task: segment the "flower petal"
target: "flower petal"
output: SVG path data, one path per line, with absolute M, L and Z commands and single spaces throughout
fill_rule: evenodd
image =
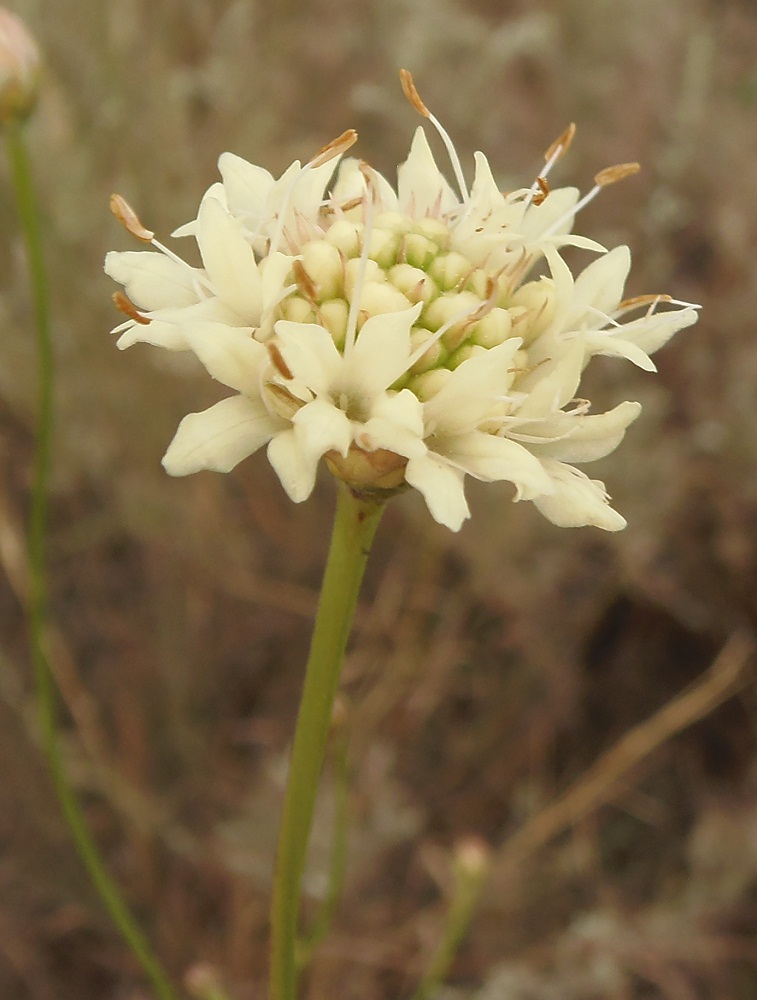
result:
M 522 445 L 503 437 L 480 432 L 453 437 L 444 449 L 444 456 L 466 472 L 484 481 L 509 481 L 517 487 L 518 499 L 529 499 L 554 492 L 553 482 L 536 457 Z
M 337 384 L 343 369 L 343 359 L 328 331 L 317 325 L 281 320 L 275 324 L 275 332 L 278 339 L 278 347 L 285 362 L 294 377 L 295 382 L 300 382 L 317 395 L 327 394 Z
M 260 277 L 252 249 L 239 230 L 238 225 L 216 198 L 207 198 L 202 201 L 198 218 L 197 238 L 205 268 L 217 295 L 233 309 L 244 323 L 255 326 L 259 323 L 262 304 Z
M 424 306 L 421 302 L 410 309 L 371 316 L 363 325 L 351 350 L 345 359 L 343 388 L 363 393 L 369 400 L 381 393 L 405 372 L 410 354 L 410 330 Z
M 189 414 L 184 417 L 162 461 L 164 467 L 171 476 L 183 476 L 205 469 L 221 472 L 229 472 L 241 461 L 253 453 L 269 440 L 284 425 L 282 421 L 268 413 L 261 401 L 235 396 L 223 400 L 203 412 Z
M 329 402 L 323 399 L 316 399 L 300 408 L 292 417 L 300 448 L 309 461 L 318 462 L 325 452 L 335 449 L 345 458 L 352 440 L 352 426 L 345 413 Z
M 471 516 L 464 494 L 464 473 L 446 463 L 444 459 L 430 452 L 422 457 L 410 459 L 405 470 L 405 481 L 422 494 L 429 510 L 436 521 L 454 531 L 458 531 L 464 520 Z
M 444 434 L 465 433 L 475 428 L 490 412 L 509 384 L 509 374 L 515 355 L 521 344 L 520 338 L 510 338 L 501 344 L 468 359 L 455 369 L 439 392 L 426 403 L 424 408 L 427 424 L 432 433 L 438 432 Z
M 459 204 L 459 200 L 437 166 L 423 128 L 419 126 L 414 135 L 407 160 L 398 169 L 398 196 L 401 209 L 416 218 L 422 218 L 428 215 L 434 216 L 448 211 Z
M 557 440 L 534 445 L 537 455 L 548 457 L 571 463 L 577 462 L 582 463 L 596 460 L 605 456 L 614 450 L 622 440 L 628 427 L 637 417 L 641 411 L 641 406 L 638 402 L 625 401 L 604 414 L 581 415 L 561 414 L 565 428 L 564 435 Z M 528 427 L 527 434 L 539 434 L 539 424 L 535 423 L 534 428 Z
M 394 395 L 381 395 L 372 409 L 372 416 L 360 428 L 355 430 L 355 442 L 365 451 L 384 449 L 407 458 L 423 456 L 427 450 L 423 437 L 423 405 L 410 390 L 405 389 Z
M 180 307 L 196 303 L 199 299 L 195 269 L 171 259 L 162 253 L 145 251 L 112 252 L 106 254 L 104 270 L 109 276 L 124 286 L 127 296 L 142 310 L 150 311 L 168 307 Z
M 298 503 L 307 499 L 313 491 L 318 461 L 305 454 L 294 428 L 290 428 L 276 435 L 268 445 L 267 456 L 285 491 L 292 501 Z
M 264 346 L 254 339 L 250 328 L 232 328 L 220 323 L 207 322 L 186 326 L 184 332 L 188 346 L 196 355 L 212 377 L 240 393 L 255 398 L 260 394 L 260 370 L 268 360 L 268 354 Z
M 543 515 L 554 524 L 563 527 L 573 527 L 590 525 L 609 531 L 619 531 L 627 525 L 625 519 L 609 506 L 609 498 L 602 483 L 596 480 L 592 480 L 575 468 L 552 460 L 546 460 L 545 465 L 552 479 L 555 489 L 553 494 L 535 498 L 533 502 Z

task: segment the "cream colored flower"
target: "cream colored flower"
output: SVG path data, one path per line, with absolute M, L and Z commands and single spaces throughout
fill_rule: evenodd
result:
M 321 459 L 357 493 L 384 496 L 407 486 L 419 490 L 435 520 L 457 531 L 469 514 L 464 492 L 465 476 L 514 484 L 514 499 L 531 499 L 548 519 L 561 526 L 591 524 L 611 531 L 624 527 L 624 519 L 610 507 L 604 486 L 573 466 L 600 458 L 614 449 L 641 408 L 629 401 L 596 415 L 578 394 L 582 373 L 594 354 L 624 357 L 646 370 L 655 369 L 649 355 L 697 317 L 696 309 L 661 295 L 622 299 L 631 258 L 626 246 L 607 252 L 592 240 L 571 233 L 575 214 L 599 189 L 636 169 L 630 164 L 600 172 L 595 188 L 581 200 L 574 188 L 550 190 L 543 175 L 534 185 L 505 195 L 498 190 L 485 157 L 478 152 L 470 192 L 448 136 L 420 101 L 407 75 L 403 81 L 412 103 L 436 126 L 449 150 L 457 192 L 438 169 L 422 128 L 416 132 L 407 160 L 399 168 L 396 192 L 385 178 L 358 161 L 343 159 L 329 194 L 324 194 L 337 156 L 355 140 L 347 132 L 303 167 L 296 162 L 279 179 L 227 152 L 219 160 L 222 178 L 203 198 L 197 219 L 174 234 L 196 238 L 203 266 L 194 269 L 157 242 L 120 200 L 115 208 L 129 229 L 160 252 L 108 254 L 105 270 L 126 288 L 116 301 L 130 319 L 120 328 L 119 348 L 143 341 L 174 350 L 192 350 L 214 378 L 238 393 L 183 420 L 163 462 L 173 476 L 208 469 L 226 471 L 267 443 L 269 459 L 289 496 L 298 503 L 310 496 Z M 566 244 L 601 254 L 574 279 L 560 252 Z M 545 176 L 573 138 L 569 129 L 548 152 Z

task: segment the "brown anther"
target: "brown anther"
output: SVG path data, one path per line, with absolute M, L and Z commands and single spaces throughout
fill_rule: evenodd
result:
M 155 234 L 143 225 L 135 212 L 122 196 L 113 193 L 110 198 L 109 204 L 111 212 L 126 229 L 131 234 L 143 242 L 151 243 Z
M 594 179 L 596 185 L 600 187 L 608 186 L 622 180 L 627 177 L 637 174 L 641 169 L 639 163 L 635 162 L 614 165 L 606 168 L 597 173 Z
M 496 306 L 499 296 L 499 286 L 497 280 L 492 276 L 487 277 L 486 292 L 486 299 L 481 302 L 477 309 L 468 315 L 464 321 L 464 327 L 467 328 L 476 323 L 486 316 Z
M 545 177 L 541 176 L 537 176 L 535 184 L 536 183 L 539 188 L 539 192 L 533 197 L 533 204 L 538 206 L 538 205 L 542 204 L 551 191 L 550 187 Z
M 295 282 L 300 293 L 309 301 L 314 305 L 317 301 L 317 286 L 308 273 L 303 265 L 301 260 L 295 260 L 292 266 L 294 274 Z M 292 377 L 290 375 L 285 377 Z
M 278 347 L 275 343 L 268 341 L 266 346 L 271 362 L 276 370 L 286 379 L 291 380 L 294 376 L 286 363 Z
M 134 304 L 121 290 L 113 292 L 112 299 L 118 310 L 137 323 L 143 325 L 149 325 L 151 320 L 139 312 Z
M 343 212 L 349 211 L 362 205 L 362 197 L 356 197 L 346 202 L 342 203 L 339 207 Z
M 356 130 L 352 129 L 348 129 L 321 149 L 309 163 L 312 168 L 318 167 L 347 151 L 357 140 L 358 136 Z
M 649 293 L 636 296 L 622 301 L 617 308 L 618 311 L 625 311 L 636 308 L 640 306 L 673 301 L 670 295 L 661 293 L 655 294 Z
M 408 70 L 400 69 L 400 79 L 404 94 L 413 107 L 424 117 L 429 118 L 431 113 L 421 99 L 415 86 L 412 75 Z
M 566 129 L 553 142 L 544 153 L 545 162 L 549 162 L 556 154 L 559 159 L 566 154 L 571 145 L 576 131 L 576 127 L 575 123 L 570 123 Z

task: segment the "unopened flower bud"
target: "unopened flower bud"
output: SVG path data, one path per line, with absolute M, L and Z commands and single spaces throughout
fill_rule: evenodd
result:
M 438 295 L 438 289 L 435 283 L 424 271 L 409 264 L 403 263 L 392 267 L 388 275 L 389 281 L 405 295 L 411 303 L 423 302 L 428 303 Z
M 456 252 L 451 252 L 437 257 L 429 268 L 429 273 L 436 281 L 442 290 L 447 291 L 454 289 L 471 273 L 471 263 L 463 254 Z
M 342 292 L 343 265 L 337 248 L 323 240 L 306 242 L 301 251 L 303 267 L 316 286 L 317 296 L 320 301 L 334 298 Z
M 41 65 L 41 59 L 39 49 L 35 41 L 21 20 L 5 8 L 0 8 L 0 124 L 23 120 L 31 113 L 36 102 Z

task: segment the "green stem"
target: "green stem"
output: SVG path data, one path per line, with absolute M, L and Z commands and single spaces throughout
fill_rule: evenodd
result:
M 481 844 L 459 847 L 456 862 L 456 888 L 448 909 L 441 937 L 431 957 L 426 972 L 411 1000 L 430 1000 L 440 989 L 447 978 L 455 958 L 472 922 L 490 866 L 488 852 Z
M 323 581 L 291 756 L 278 848 L 271 913 L 271 1000 L 294 1000 L 297 986 L 296 947 L 300 891 L 319 780 L 326 747 L 334 699 L 337 692 L 341 667 L 367 558 L 383 509 L 382 505 L 355 497 L 346 485 L 340 483 L 332 539 Z
M 29 619 L 32 657 L 43 744 L 56 793 L 79 855 L 110 915 L 145 972 L 159 1000 L 175 1000 L 175 995 L 167 977 L 143 936 L 104 865 L 67 776 L 59 745 L 56 690 L 45 647 L 48 606 L 45 566 L 45 546 L 53 425 L 53 356 L 48 289 L 41 234 L 30 165 L 21 122 L 5 124 L 14 191 L 27 255 L 37 340 L 38 374 L 37 434 L 28 541 L 29 563 Z
M 346 872 L 349 792 L 349 769 L 347 732 L 340 732 L 337 746 L 333 755 L 333 766 L 335 773 L 335 811 L 332 847 L 328 886 L 324 901 L 306 939 L 298 942 L 296 956 L 296 965 L 298 972 L 307 967 L 316 948 L 327 935 L 338 906 Z

